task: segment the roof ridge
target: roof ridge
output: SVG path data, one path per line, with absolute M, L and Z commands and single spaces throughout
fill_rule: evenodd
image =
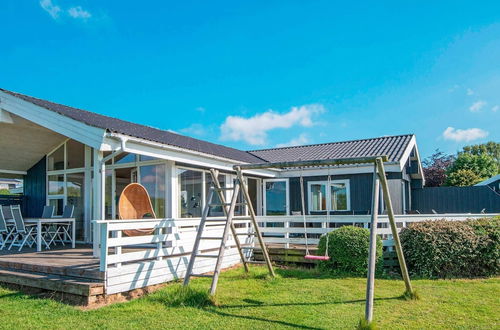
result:
M 407 133 L 409 134 L 390 135 L 370 138 L 358 139 L 341 141 L 329 142 L 319 143 L 315 144 L 311 144 L 292 146 L 282 147 L 272 148 L 260 149 L 248 150 L 249 153 L 265 151 L 278 150 L 290 149 L 294 149 L 306 147 L 317 146 L 325 145 L 340 144 L 354 142 L 365 141 L 382 139 L 387 138 L 392 138 L 406 136 L 411 136 L 416 135 L 413 133 Z

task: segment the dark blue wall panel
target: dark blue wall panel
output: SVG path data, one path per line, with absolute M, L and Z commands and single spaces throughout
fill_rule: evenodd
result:
M 44 156 L 40 161 L 27 171 L 27 176 L 26 174 L 24 178 L 24 182 L 25 208 L 25 217 L 39 217 L 42 213 L 43 207 L 46 203 L 46 159 Z

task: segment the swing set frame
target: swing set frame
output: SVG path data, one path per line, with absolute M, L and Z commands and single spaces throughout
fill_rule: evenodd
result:
M 396 225 L 390 194 L 389 188 L 384 166 L 384 162 L 388 162 L 388 158 L 385 154 L 378 156 L 313 160 L 302 160 L 291 162 L 284 162 L 249 164 L 239 165 L 234 166 L 235 169 L 245 170 L 258 169 L 286 169 L 297 168 L 302 169 L 310 167 L 317 168 L 329 168 L 335 166 L 344 165 L 373 164 L 373 175 L 372 196 L 370 234 L 366 295 L 365 318 L 366 322 L 372 322 L 373 318 L 374 290 L 374 284 L 376 264 L 376 245 L 377 231 L 378 207 L 380 196 L 380 186 L 382 187 L 383 197 L 385 204 L 400 268 L 406 289 L 405 294 L 411 297 L 415 296 L 411 283 Z M 304 218 L 304 193 L 302 190 L 302 211 Z M 306 225 L 304 222 L 304 227 L 307 243 L 307 232 Z M 303 183 L 300 188 L 303 189 Z

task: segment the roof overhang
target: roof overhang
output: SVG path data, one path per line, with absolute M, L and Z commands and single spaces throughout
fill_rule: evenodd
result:
M 12 114 L 31 122 L 65 137 L 70 138 L 79 142 L 97 149 L 101 149 L 106 130 L 87 125 L 79 121 L 70 118 L 53 111 L 44 108 L 4 92 L 0 90 L 0 109 L 12 115 Z

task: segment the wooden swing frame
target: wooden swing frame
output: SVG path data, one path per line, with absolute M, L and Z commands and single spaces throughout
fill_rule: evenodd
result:
M 378 208 L 380 193 L 380 184 L 383 192 L 383 197 L 387 211 L 388 216 L 395 247 L 399 263 L 406 289 L 406 293 L 410 294 L 410 296 L 414 294 L 406 264 L 395 220 L 394 212 L 390 196 L 389 188 L 384 166 L 384 162 L 388 162 L 388 158 L 385 154 L 379 156 L 331 159 L 287 162 L 266 163 L 237 165 L 241 170 L 260 169 L 268 169 L 272 168 L 279 169 L 304 168 L 309 167 L 319 168 L 343 165 L 366 164 L 373 164 L 372 206 L 370 228 L 370 240 L 368 262 L 368 269 L 366 293 L 366 300 L 365 317 L 366 321 L 371 322 L 373 318 L 374 286 L 376 259 L 376 244 L 377 232 Z

